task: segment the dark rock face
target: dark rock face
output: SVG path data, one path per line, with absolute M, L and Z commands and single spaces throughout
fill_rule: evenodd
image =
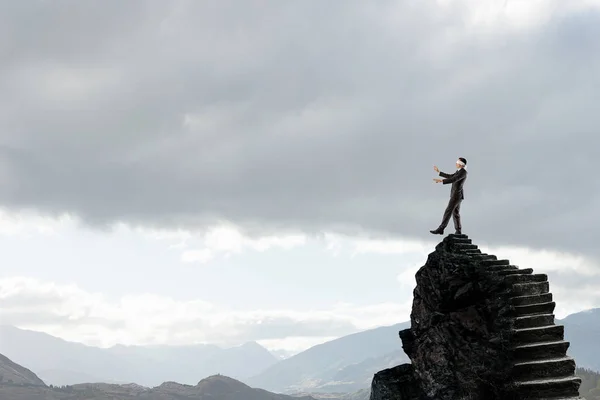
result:
M 501 394 L 496 382 L 506 381 L 510 373 L 510 361 L 507 356 L 511 330 L 511 308 L 509 300 L 510 289 L 502 277 L 485 269 L 457 250 L 454 241 L 446 240 L 437 246 L 436 251 L 430 255 L 425 266 L 416 274 L 417 286 L 415 290 L 411 318 L 412 328 L 401 336 L 409 339 L 405 351 L 411 359 L 425 395 L 436 399 L 483 398 L 488 399 Z
M 379 372 L 373 379 L 371 400 L 494 400 L 562 398 L 577 399 L 580 380 L 573 376 L 575 362 L 565 354 L 569 344 L 563 341 L 563 327 L 554 325 L 553 305 L 546 274 L 532 274 L 532 269 L 520 269 L 506 260 L 498 260 L 495 256 L 484 254 L 464 235 L 450 235 L 437 245 L 425 264 L 417 273 L 411 317 L 411 328 L 400 332 L 403 348 L 413 363 Z
M 381 371 L 374 376 L 370 400 L 405 400 L 422 399 L 421 390 L 415 377 L 412 364 L 404 364 L 399 366 Z

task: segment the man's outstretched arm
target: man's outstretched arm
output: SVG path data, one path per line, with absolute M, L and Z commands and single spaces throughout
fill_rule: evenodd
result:
M 466 172 L 463 168 L 458 171 L 453 175 L 443 180 L 442 181 L 443 184 L 447 184 L 456 182 L 462 180 L 466 178 Z
M 449 178 L 454 174 L 443 173 L 445 172 L 440 171 L 438 167 L 436 166 L 434 166 L 434 170 L 439 173 L 439 176 L 441 176 L 445 178 Z

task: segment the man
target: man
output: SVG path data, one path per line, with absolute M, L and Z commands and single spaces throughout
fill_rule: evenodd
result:
M 457 171 L 452 174 L 448 174 L 440 171 L 436 165 L 433 169 L 446 179 L 434 178 L 434 182 L 446 184 L 452 183 L 449 202 L 443 216 L 442 221 L 438 228 L 430 231 L 433 234 L 443 234 L 445 229 L 449 222 L 451 215 L 453 218 L 455 229 L 455 234 L 461 234 L 460 206 L 462 201 L 464 199 L 463 190 L 463 186 L 467 176 L 466 166 L 467 162 L 466 158 L 460 157 L 456 162 Z

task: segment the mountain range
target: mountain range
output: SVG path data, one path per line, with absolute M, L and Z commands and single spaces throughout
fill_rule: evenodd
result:
M 59 386 L 47 385 L 30 370 L 15 363 L 7 357 L 0 354 L 0 399 L 5 400 L 139 400 L 287 400 L 369 400 L 370 391 L 366 389 L 353 394 L 326 395 L 315 397 L 305 393 L 291 396 L 269 392 L 265 390 L 251 387 L 235 379 L 222 375 L 214 375 L 203 379 L 195 385 L 188 385 L 170 381 L 156 387 L 150 388 L 135 384 L 86 383 L 82 384 Z
M 376 372 L 387 366 L 394 366 L 408 361 L 408 357 L 403 353 L 398 335 L 399 330 L 409 327 L 409 321 L 400 324 L 373 329 L 353 334 L 315 346 L 290 358 L 281 361 L 246 381 L 252 386 L 260 387 L 277 392 L 293 393 L 303 390 L 313 392 L 352 392 L 369 386 L 373 376 Z
M 570 342 L 569 354 L 574 357 L 578 366 L 590 369 L 596 371 L 600 371 L 600 342 L 598 338 L 600 338 L 600 308 L 596 308 L 572 314 L 557 322 L 565 326 L 565 340 Z
M 167 380 L 193 385 L 201 378 L 221 374 L 243 381 L 252 387 L 259 387 L 272 392 L 290 394 L 310 393 L 312 397 L 327 398 L 328 393 L 355 393 L 361 389 L 369 388 L 374 372 L 409 361 L 402 349 L 398 332 L 408 326 L 409 321 L 387 327 L 382 327 L 342 337 L 314 347 L 281 361 L 257 343 L 249 343 L 235 348 L 225 349 L 210 345 L 202 345 L 178 347 L 162 346 L 116 346 L 107 350 L 64 341 L 46 334 L 4 326 L 0 330 L 0 352 L 15 362 L 36 372 L 43 381 L 49 384 L 62 385 L 88 382 L 133 383 L 155 388 Z M 565 340 L 572 342 L 568 354 L 575 358 L 578 367 L 600 370 L 600 347 L 596 338 L 600 336 L 600 309 L 594 309 L 570 315 L 556 322 L 565 326 Z M 330 398 L 340 399 L 341 394 Z
M 220 375 L 211 376 L 203 379 L 195 385 L 187 385 L 174 382 L 166 382 L 154 388 L 149 388 L 134 384 L 126 384 L 90 383 L 58 387 L 46 386 L 35 374 L 4 356 L 0 356 L 0 372 L 3 379 L 0 382 L 0 399 L 23 400 L 104 400 L 112 399 L 127 400 L 179 400 L 183 399 L 192 400 L 316 400 L 309 396 L 295 397 L 267 392 L 266 390 L 252 388 L 241 382 L 226 376 Z M 3 374 L 9 373 L 10 380 Z
M 166 382 L 154 388 L 148 388 L 135 384 L 122 384 L 92 383 L 55 387 L 46 385 L 31 371 L 21 366 L 4 356 L 0 354 L 0 399 L 21 400 L 126 400 L 183 400 L 320 400 L 370 400 L 370 389 L 363 389 L 354 393 L 342 394 L 307 393 L 290 396 L 268 392 L 262 389 L 256 389 L 234 379 L 221 375 L 210 376 L 202 380 L 196 385 L 185 385 L 174 382 Z M 580 389 L 580 394 L 584 400 L 598 400 L 600 396 L 600 373 L 582 368 L 577 368 L 576 375 L 582 377 L 582 385 Z
M 196 384 L 200 377 L 222 374 L 240 380 L 244 380 L 277 363 L 279 359 L 257 343 L 252 342 L 236 347 L 224 349 L 214 345 L 164 346 L 125 346 L 119 345 L 105 349 L 66 341 L 44 333 L 20 329 L 5 325 L 0 327 L 0 352 L 20 365 L 25 365 L 35 371 L 44 382 L 55 385 L 68 385 L 93 382 L 116 383 L 127 383 L 131 382 L 150 387 L 156 386 L 166 381 L 175 381 L 187 384 Z

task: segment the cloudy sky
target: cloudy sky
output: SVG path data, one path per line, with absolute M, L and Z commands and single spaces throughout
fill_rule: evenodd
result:
M 39 330 L 92 345 L 213 342 L 232 344 L 255 340 L 272 349 L 302 350 L 310 345 L 359 330 L 408 320 L 415 274 L 439 239 L 428 232 L 438 226 L 450 188 L 432 183 L 434 165 L 451 172 L 457 157 L 467 157 L 469 174 L 462 207 L 463 231 L 485 250 L 550 276 L 558 317 L 600 305 L 600 179 L 597 175 L 599 138 L 600 1 L 467 0 L 418 2 L 310 1 L 88 1 L 0 0 L 0 323 Z

